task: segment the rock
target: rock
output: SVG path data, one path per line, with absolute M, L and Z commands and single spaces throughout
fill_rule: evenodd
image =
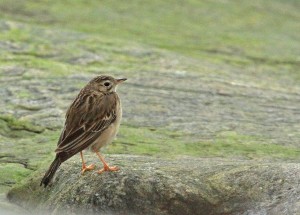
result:
M 300 164 L 296 163 L 247 161 L 248 160 L 232 160 L 217 158 L 192 158 L 186 157 L 174 160 L 172 159 L 166 160 L 150 157 L 122 155 L 111 155 L 107 159 L 110 163 L 121 167 L 120 172 L 109 172 L 99 175 L 95 172 L 87 172 L 84 176 L 80 175 L 81 164 L 76 156 L 62 165 L 56 174 L 52 184 L 46 188 L 40 187 L 39 184 L 45 170 L 38 172 L 23 184 L 13 189 L 8 193 L 8 197 L 11 202 L 16 203 L 38 214 L 47 211 L 53 214 L 160 214 L 197 214 L 201 215 L 220 214 L 300 214 Z M 88 157 L 88 162 L 99 162 Z
M 100 7 L 81 1 L 67 5 L 62 1 L 48 4 L 44 1 L 0 1 L 0 150 L 0 215 L 13 210 L 7 204 L 4 193 L 40 167 L 42 163 L 54 150 L 64 123 L 64 116 L 68 106 L 82 87 L 93 77 L 102 73 L 129 79 L 118 91 L 123 104 L 123 119 L 118 138 L 108 149 L 109 153 L 122 153 L 166 157 L 186 155 L 198 157 L 217 157 L 215 161 L 211 159 L 189 159 L 182 161 L 166 161 L 142 157 L 113 157 L 118 162 L 124 164 L 124 169 L 118 173 L 109 173 L 99 176 L 89 173 L 82 177 L 78 174 L 80 166 L 77 162 L 74 167 L 70 162 L 63 165 L 52 188 L 41 189 L 38 185 L 42 172 L 30 182 L 10 192 L 10 198 L 25 205 L 41 203 L 40 210 L 45 206 L 56 215 L 65 206 L 58 201 L 66 202 L 69 213 L 104 211 L 108 213 L 194 213 L 229 214 L 233 213 L 258 214 L 293 214 L 299 211 L 298 165 L 294 164 L 278 163 L 279 159 L 299 161 L 300 120 L 299 29 L 298 3 L 291 1 L 270 1 L 244 1 L 239 4 L 234 1 L 203 1 L 174 4 L 157 0 L 147 4 L 131 4 L 126 1 L 108 1 Z M 274 159 L 275 164 L 264 165 L 254 162 L 219 160 L 219 156 L 237 158 Z M 73 187 L 65 186 L 64 181 L 79 182 Z M 29 189 L 35 190 L 35 197 Z M 216 22 L 216 17 L 223 19 Z M 221 5 L 221 10 L 215 5 Z

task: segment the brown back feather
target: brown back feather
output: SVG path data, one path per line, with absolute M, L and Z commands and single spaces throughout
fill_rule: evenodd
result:
M 83 150 L 93 143 L 101 134 L 105 129 L 109 127 L 116 119 L 117 106 L 117 102 L 119 99 L 117 94 L 113 92 L 108 94 L 97 92 L 93 90 L 88 88 L 84 88 L 77 97 L 71 105 L 66 114 L 66 119 L 65 126 L 60 137 L 56 151 L 57 155 L 60 157 L 62 162 L 66 160 L 75 154 Z

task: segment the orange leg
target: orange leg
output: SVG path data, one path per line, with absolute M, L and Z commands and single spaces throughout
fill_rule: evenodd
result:
M 104 159 L 99 152 L 96 151 L 95 153 L 96 153 L 100 160 L 103 164 L 104 165 L 103 169 L 99 170 L 98 173 L 99 174 L 103 173 L 105 171 L 117 171 L 120 169 L 116 166 L 109 167 L 109 166 L 105 161 Z
M 95 164 L 91 164 L 87 166 L 86 165 L 84 160 L 82 151 L 81 150 L 80 154 L 82 162 L 82 169 L 81 173 L 83 176 L 84 172 L 92 170 L 95 168 Z

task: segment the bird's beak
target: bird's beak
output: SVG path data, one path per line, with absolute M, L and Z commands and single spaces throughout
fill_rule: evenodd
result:
M 118 84 L 119 84 L 127 80 L 127 78 L 122 78 L 120 79 L 116 79 L 117 83 Z

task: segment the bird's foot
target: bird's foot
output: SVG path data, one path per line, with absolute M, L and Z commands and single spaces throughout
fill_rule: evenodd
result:
M 87 166 L 84 165 L 82 168 L 81 174 L 83 175 L 86 171 L 89 171 L 94 169 L 95 168 L 95 164 L 91 164 Z
M 100 174 L 106 171 L 118 171 L 120 168 L 116 166 L 108 167 L 110 166 L 104 166 L 104 168 L 98 171 L 98 174 Z

